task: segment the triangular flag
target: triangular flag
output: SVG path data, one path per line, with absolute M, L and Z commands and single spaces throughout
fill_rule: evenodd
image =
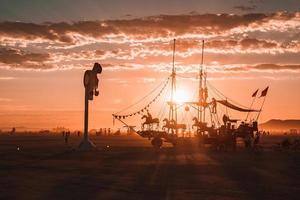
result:
M 252 95 L 252 97 L 256 97 L 257 94 L 259 90 L 258 88 Z
M 265 97 L 267 94 L 269 87 L 268 85 L 268 87 L 264 89 L 261 93 L 261 96 L 259 97 Z

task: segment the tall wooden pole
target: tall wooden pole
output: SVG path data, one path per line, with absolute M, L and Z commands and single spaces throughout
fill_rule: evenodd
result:
M 202 96 L 204 94 L 205 94 L 205 98 L 203 100 L 202 98 L 203 104 L 203 111 L 202 116 L 203 114 L 202 121 L 205 122 L 205 116 L 206 108 L 204 104 L 205 102 L 206 104 L 206 89 L 207 91 L 206 84 L 206 70 L 204 70 L 204 75 L 203 73 L 204 77 L 203 92 Z M 203 70 L 204 58 L 204 40 L 202 40 L 202 55 L 201 64 Z
M 174 109 L 175 105 L 174 98 L 174 94 L 176 89 L 175 78 L 176 78 L 175 75 L 176 74 L 175 69 L 175 45 L 176 41 L 174 38 L 173 43 L 173 56 L 172 69 L 171 78 L 172 76 L 171 83 L 171 102 L 170 107 L 169 118 L 170 120 L 174 120 Z
M 173 48 L 173 87 L 174 91 L 173 96 L 175 92 L 176 95 L 176 76 L 175 61 L 175 54 L 176 48 L 175 50 L 176 46 L 176 39 L 174 39 Z M 175 116 L 175 120 L 177 124 L 177 104 L 175 104 L 175 106 L 173 108 L 173 112 Z M 177 134 L 177 130 L 176 128 L 176 132 Z
M 85 103 L 84 118 L 84 141 L 88 141 L 88 123 L 89 107 L 88 92 L 88 90 L 89 89 L 85 88 Z
M 203 101 L 203 90 L 202 86 L 203 78 L 203 62 L 204 54 L 203 56 L 204 52 L 204 40 L 202 40 L 202 48 L 201 65 L 199 67 L 199 88 L 198 99 L 199 103 L 198 110 L 198 121 L 202 122 L 202 105 L 201 105 Z
M 177 106 L 175 101 L 174 103 L 174 95 L 176 91 L 176 78 L 175 61 L 175 55 L 176 39 L 174 39 L 173 42 L 173 60 L 172 71 L 171 78 L 172 76 L 171 87 L 171 96 L 170 107 L 169 116 L 169 120 L 175 120 L 176 124 L 177 122 Z M 176 135 L 177 133 L 177 128 L 176 130 Z M 172 132 L 173 134 L 173 130 L 172 128 Z

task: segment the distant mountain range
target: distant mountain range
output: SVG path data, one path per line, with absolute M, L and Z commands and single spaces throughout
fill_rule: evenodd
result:
M 273 119 L 259 125 L 259 128 L 264 130 L 277 131 L 289 131 L 291 129 L 297 129 L 299 132 L 300 128 L 300 120 L 293 119 L 289 120 L 288 120 Z

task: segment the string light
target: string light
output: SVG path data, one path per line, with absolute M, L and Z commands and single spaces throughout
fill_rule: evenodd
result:
M 148 108 L 149 108 L 151 104 L 155 102 L 164 90 L 166 87 L 169 81 L 170 77 L 169 76 L 166 82 L 163 87 L 158 94 L 159 95 L 157 95 L 144 107 L 140 110 L 136 112 L 130 114 L 124 115 L 117 115 L 113 114 L 113 118 L 122 119 L 122 118 L 124 119 L 128 117 L 130 117 L 134 115 L 143 113 L 145 111 L 149 112 Z

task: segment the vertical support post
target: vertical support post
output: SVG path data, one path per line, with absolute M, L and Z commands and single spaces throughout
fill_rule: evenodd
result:
M 85 103 L 84 118 L 84 140 L 87 141 L 88 139 L 88 122 L 89 108 L 88 95 L 88 91 L 86 87 L 85 90 Z
M 173 60 L 172 71 L 171 78 L 172 76 L 171 87 L 171 101 L 169 113 L 169 120 L 175 120 L 175 124 L 176 122 L 177 124 L 177 105 L 175 101 L 174 103 L 174 95 L 176 91 L 176 77 L 175 60 L 175 55 L 176 39 L 174 39 L 173 42 Z M 178 132 L 178 131 L 176 128 L 175 130 L 176 136 Z M 172 134 L 174 133 L 174 129 L 172 129 Z M 174 118 L 175 116 L 175 119 Z
M 87 87 L 85 87 L 85 100 L 84 105 L 85 103 L 84 110 L 84 134 L 83 141 L 80 143 L 79 148 L 81 150 L 88 150 L 96 148 L 96 146 L 93 142 L 89 140 L 88 131 L 88 126 L 89 104 L 89 91 Z
M 203 100 L 203 70 L 204 54 L 204 40 L 202 40 L 202 50 L 201 61 L 201 65 L 199 67 L 199 80 L 198 99 L 199 103 L 198 108 L 198 121 L 202 122 L 202 112 L 203 104 L 202 106 Z
M 174 94 L 176 91 L 176 80 L 175 63 L 175 51 L 176 39 L 174 39 L 173 42 L 173 53 L 172 68 L 172 72 L 171 77 L 172 75 L 171 88 L 171 106 L 170 110 L 169 119 L 174 120 L 174 112 L 174 108 L 176 105 L 174 101 Z M 176 122 L 177 119 L 175 119 Z M 176 108 L 175 109 L 176 111 Z M 176 115 L 175 117 L 176 118 Z

